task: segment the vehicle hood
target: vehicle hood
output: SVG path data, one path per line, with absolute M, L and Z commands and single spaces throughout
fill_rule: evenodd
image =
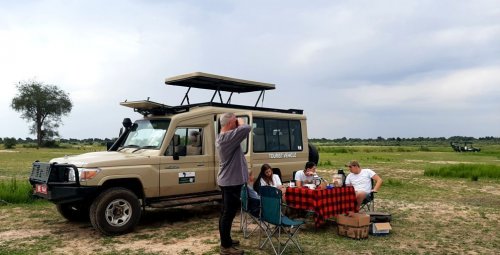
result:
M 105 151 L 101 152 L 94 152 L 77 155 L 68 156 L 57 158 L 50 160 L 50 163 L 55 163 L 53 162 L 68 164 L 72 164 L 78 167 L 103 167 L 126 166 L 133 165 L 154 164 L 153 160 L 154 161 L 158 161 L 158 157 L 152 157 L 151 155 L 139 154 L 134 154 L 122 152 L 110 151 Z

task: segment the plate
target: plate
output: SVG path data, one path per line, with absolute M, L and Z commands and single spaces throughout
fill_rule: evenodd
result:
M 38 193 L 44 194 L 47 195 L 47 185 L 45 184 L 36 184 L 35 187 L 35 192 Z

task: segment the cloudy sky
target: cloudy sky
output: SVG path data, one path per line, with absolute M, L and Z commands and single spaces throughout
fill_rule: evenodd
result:
M 31 137 L 27 123 L 9 105 L 17 93 L 15 83 L 32 79 L 57 86 L 70 94 L 74 107 L 69 116 L 63 118 L 64 125 L 58 129 L 63 138 L 116 137 L 124 117 L 135 119 L 142 116 L 118 104 L 122 101 L 149 99 L 170 105 L 178 105 L 186 89 L 163 84 L 166 77 L 198 71 L 276 84 L 276 90 L 266 93 L 264 107 L 303 109 L 308 118 L 309 138 L 350 138 L 401 137 L 500 136 L 500 5 L 498 1 L 271 1 L 170 1 L 148 0 L 84 1 L 72 0 L 8 1 L 0 0 L 0 137 Z M 254 103 L 259 94 L 240 94 L 233 97 L 233 103 Z M 192 96 L 200 102 L 211 99 L 211 92 L 199 91 Z

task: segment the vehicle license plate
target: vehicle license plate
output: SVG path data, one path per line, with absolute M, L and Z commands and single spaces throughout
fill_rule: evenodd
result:
M 36 184 L 35 187 L 35 192 L 38 193 L 45 194 L 46 196 L 47 192 L 47 185 L 45 184 Z

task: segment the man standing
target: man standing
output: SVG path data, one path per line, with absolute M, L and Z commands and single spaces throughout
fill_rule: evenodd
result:
M 251 127 L 245 124 L 243 119 L 237 117 L 232 113 L 225 113 L 220 119 L 221 132 L 217 138 L 216 145 L 220 161 L 219 171 L 217 179 L 217 182 L 222 192 L 222 206 L 221 215 L 219 221 L 219 230 L 221 242 L 220 253 L 225 255 L 242 254 L 245 252 L 234 247 L 239 245 L 239 241 L 231 239 L 231 227 L 236 214 L 240 206 L 240 194 L 242 185 L 248 180 L 248 172 L 247 163 L 240 145 L 243 140 L 248 137 Z
M 377 193 L 383 181 L 373 170 L 369 169 L 361 169 L 358 161 L 352 160 L 345 166 L 349 167 L 350 173 L 347 177 L 345 181 L 346 185 L 353 185 L 356 193 L 357 204 L 356 207 L 357 211 L 359 211 L 361 205 L 366 196 L 372 192 Z M 372 187 L 372 178 L 376 182 L 375 187 Z

